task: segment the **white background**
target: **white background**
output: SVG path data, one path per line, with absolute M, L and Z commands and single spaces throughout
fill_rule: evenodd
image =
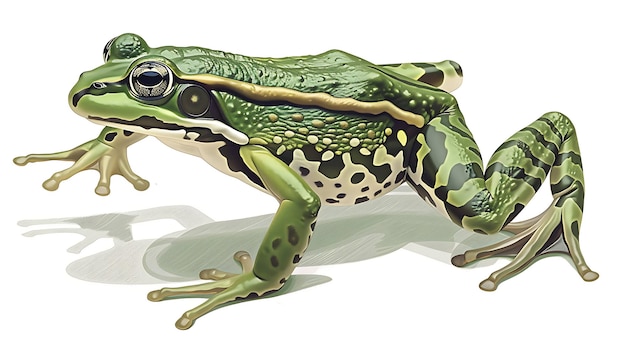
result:
M 3 98 L 0 199 L 2 205 L 0 254 L 0 349 L 126 350 L 207 349 L 354 349 L 535 349 L 616 349 L 623 345 L 624 320 L 624 212 L 624 98 L 623 10 L 609 1 L 580 2 L 526 1 L 517 6 L 486 1 L 391 1 L 351 4 L 321 0 L 308 2 L 282 2 L 192 1 L 21 2 L 3 6 L 1 56 Z M 100 65 L 103 46 L 110 38 L 128 31 L 142 35 L 150 45 L 200 46 L 255 56 L 287 56 L 313 54 L 337 47 L 377 63 L 455 60 L 464 68 L 465 82 L 455 94 L 486 159 L 504 139 L 545 112 L 556 109 L 567 114 L 578 127 L 587 184 L 585 218 L 580 241 L 589 265 L 601 274 L 598 282 L 584 283 L 565 259 L 554 257 L 540 261 L 490 294 L 478 289 L 478 283 L 507 261 L 480 268 L 462 269 L 404 250 L 365 262 L 318 268 L 314 272 L 332 277 L 332 282 L 280 297 L 233 305 L 202 317 L 190 331 L 177 331 L 172 324 L 185 311 L 200 300 L 177 300 L 155 304 L 146 300 L 145 293 L 160 286 L 96 284 L 74 279 L 65 273 L 65 265 L 111 243 L 100 243 L 79 256 L 64 251 L 80 239 L 70 234 L 32 238 L 20 236 L 26 230 L 15 223 L 21 219 L 75 216 L 142 209 L 159 205 L 190 204 L 217 220 L 238 218 L 275 211 L 276 201 L 210 168 L 198 159 L 172 151 L 155 140 L 145 140 L 130 149 L 130 161 L 136 172 L 152 182 L 149 191 L 137 192 L 120 177 L 114 178 L 111 195 L 103 198 L 92 193 L 97 181 L 96 172 L 85 172 L 63 183 L 57 192 L 44 191 L 39 185 L 55 171 L 68 167 L 68 163 L 52 162 L 16 167 L 11 160 L 17 155 L 65 150 L 95 137 L 101 129 L 71 113 L 66 96 L 80 73 Z M 529 217 L 549 205 L 549 195 L 544 191 L 523 215 Z

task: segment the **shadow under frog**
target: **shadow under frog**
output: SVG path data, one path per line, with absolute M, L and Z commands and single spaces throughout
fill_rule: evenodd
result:
M 236 271 L 240 269 L 233 259 L 233 253 L 241 249 L 254 254 L 260 245 L 265 231 L 272 218 L 272 214 L 236 220 L 216 222 L 190 206 L 167 206 L 125 213 L 113 213 L 75 218 L 24 220 L 17 223 L 22 226 L 71 224 L 75 227 L 37 229 L 24 233 L 25 237 L 56 233 L 76 233 L 86 237 L 67 251 L 77 254 L 100 238 L 113 238 L 113 248 L 77 260 L 68 265 L 67 272 L 73 277 L 88 281 L 116 284 L 143 284 L 197 280 L 200 270 L 218 267 L 226 271 Z M 466 250 L 498 242 L 509 235 L 504 232 L 493 235 L 478 235 L 460 228 L 444 218 L 419 198 L 406 185 L 378 200 L 348 207 L 326 207 L 321 210 L 315 234 L 305 255 L 300 262 L 299 267 L 329 265 L 360 261 L 384 255 L 404 248 L 449 264 L 451 257 Z M 131 225 L 139 223 L 172 218 L 185 228 L 156 239 L 134 240 Z M 319 275 L 301 274 L 296 273 L 275 296 L 328 282 L 332 278 Z M 474 266 L 492 264 L 492 259 L 478 262 Z M 551 251 L 562 251 L 557 246 Z

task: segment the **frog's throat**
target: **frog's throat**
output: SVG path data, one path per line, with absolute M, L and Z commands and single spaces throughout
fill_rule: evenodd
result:
M 212 89 L 229 91 L 248 99 L 264 102 L 282 101 L 303 106 L 313 106 L 335 111 L 365 113 L 366 114 L 377 115 L 383 113 L 387 113 L 394 118 L 416 126 L 420 129 L 424 124 L 424 117 L 420 115 L 401 109 L 389 101 L 364 102 L 351 98 L 338 98 L 326 93 L 319 92 L 315 93 L 308 93 L 282 87 L 270 87 L 244 82 L 209 74 L 202 74 L 198 75 L 183 75 L 178 78 L 185 80 L 196 81 L 207 85 Z

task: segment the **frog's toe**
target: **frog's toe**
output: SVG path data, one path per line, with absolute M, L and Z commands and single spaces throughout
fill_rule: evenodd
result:
M 180 318 L 179 318 L 175 324 L 176 328 L 182 330 L 186 330 L 193 326 L 195 319 L 191 319 L 186 313 Z
M 42 185 L 46 190 L 50 191 L 54 191 L 58 189 L 61 182 L 69 178 L 78 173 L 81 169 L 75 165 L 76 164 L 66 169 L 55 173 L 51 177 L 42 183 Z
M 98 186 L 94 190 L 96 194 L 102 196 L 106 196 L 110 194 L 110 188 L 108 184 L 98 184 Z
M 494 281 L 489 278 L 487 279 L 486 279 L 479 284 L 480 289 L 486 291 L 495 291 L 497 287 L 498 283 Z
M 220 280 L 232 277 L 237 275 L 237 274 L 226 272 L 216 269 L 205 269 L 199 273 L 200 279 L 207 280 Z M 233 258 L 241 265 L 243 273 L 247 273 L 252 271 L 253 266 L 253 262 L 249 253 L 245 251 L 239 251 L 234 254 Z
M 18 156 L 13 159 L 14 164 L 18 165 L 19 166 L 23 166 L 29 163 L 28 156 Z
M 582 274 L 581 275 L 582 279 L 589 282 L 592 281 L 594 281 L 599 278 L 599 274 L 597 272 L 593 271 L 588 271 Z
M 58 189 L 60 183 L 61 182 L 56 179 L 52 178 L 50 178 L 48 179 L 42 183 L 42 187 L 47 190 L 50 191 L 54 191 Z
M 118 166 L 119 168 L 118 172 L 129 182 L 132 184 L 135 189 L 139 191 L 143 191 L 149 188 L 150 183 L 132 171 L 128 162 L 126 159 L 123 159 Z
M 465 258 L 465 254 L 455 255 L 451 260 L 451 262 L 454 266 L 458 267 L 462 267 L 468 263 Z

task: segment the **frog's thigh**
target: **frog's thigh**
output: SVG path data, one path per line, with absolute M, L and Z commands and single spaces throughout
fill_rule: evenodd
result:
M 283 283 L 292 273 L 307 247 L 311 236 L 320 206 L 320 199 L 299 175 L 264 148 L 255 146 L 246 146 L 241 148 L 241 154 L 248 167 L 259 176 L 267 190 L 279 200 L 280 205 L 258 251 L 253 270 L 255 275 L 261 279 L 268 281 L 274 280 Z
M 462 217 L 475 215 L 476 206 L 466 206 L 468 201 L 485 192 L 485 183 L 483 175 L 482 160 L 477 146 L 465 124 L 461 116 L 451 114 L 438 117 L 430 121 L 416 137 L 416 146 L 411 155 L 410 167 L 407 172 L 407 181 L 422 198 L 436 208 L 441 213 L 460 226 Z

